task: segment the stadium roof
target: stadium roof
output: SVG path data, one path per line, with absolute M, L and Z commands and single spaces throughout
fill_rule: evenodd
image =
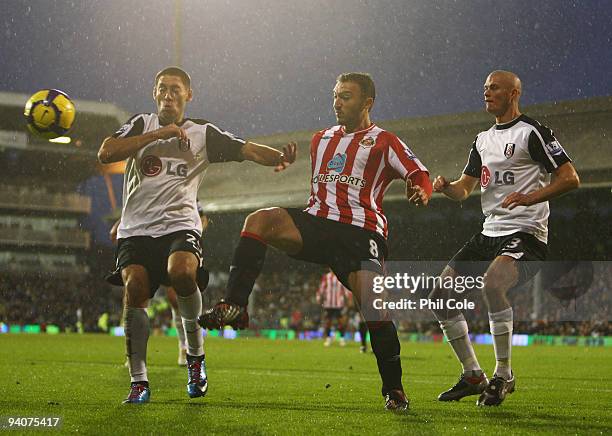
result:
M 259 166 L 251 163 L 235 163 L 211 165 L 200 189 L 200 197 L 208 212 L 247 210 L 273 206 L 302 206 L 306 204 L 309 194 L 310 163 L 309 158 L 310 130 L 256 138 L 252 141 L 279 147 L 291 140 L 298 141 L 298 161 L 283 173 L 274 173 L 273 169 Z M 551 128 L 574 162 L 584 185 L 612 185 L 612 96 L 581 100 L 535 105 L 523 108 L 523 112 Z M 449 178 L 457 178 L 465 165 L 470 147 L 477 133 L 490 127 L 493 122 L 492 116 L 483 111 L 476 112 L 379 122 L 380 126 L 396 134 L 405 141 L 428 168 L 432 176 L 443 175 Z M 386 200 L 395 200 L 403 198 L 403 185 L 395 181 L 387 191 Z

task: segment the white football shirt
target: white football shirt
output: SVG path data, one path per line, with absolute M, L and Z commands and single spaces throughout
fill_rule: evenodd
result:
M 195 230 L 201 234 L 202 229 L 197 207 L 197 193 L 206 169 L 210 163 L 231 161 L 242 161 L 242 147 L 246 142 L 219 128 L 208 121 L 186 118 L 179 126 L 185 130 L 189 141 L 183 143 L 177 138 L 152 141 L 127 160 L 123 189 L 123 206 L 121 220 L 118 230 L 118 238 L 125 238 L 133 236 L 147 236 L 158 237 L 181 230 Z M 157 114 L 136 114 L 115 133 L 112 137 L 132 137 L 161 128 Z
M 551 130 L 525 115 L 521 115 L 509 123 L 493 125 L 489 130 L 479 133 L 472 146 L 467 164 L 463 173 L 473 177 L 480 178 L 482 211 L 485 217 L 482 234 L 491 237 L 504 236 L 520 231 L 532 234 L 542 242 L 547 243 L 548 229 L 549 203 L 543 202 L 529 206 L 518 206 L 511 210 L 501 207 L 503 200 L 513 192 L 526 194 L 550 184 L 550 173 L 563 164 L 571 161 Z

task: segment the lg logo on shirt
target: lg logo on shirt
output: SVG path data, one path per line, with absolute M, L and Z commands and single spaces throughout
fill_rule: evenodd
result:
M 144 157 L 141 161 L 140 168 L 142 174 L 148 177 L 152 177 L 156 176 L 161 173 L 162 167 L 162 162 L 160 158 L 153 155 L 149 155 Z
M 172 163 L 168 162 L 166 174 L 169 175 L 175 175 L 181 177 L 187 177 L 188 169 L 187 165 L 185 164 L 178 164 L 173 170 Z
M 160 174 L 163 167 L 162 161 L 158 156 L 150 155 L 143 158 L 140 165 L 141 173 L 148 177 L 154 177 Z M 188 168 L 186 164 L 179 164 L 175 167 L 173 167 L 172 163 L 168 161 L 166 169 L 166 174 L 169 175 L 183 177 L 187 177 L 188 173 Z
M 515 177 L 514 172 L 510 171 L 495 171 L 492 176 L 490 171 L 487 166 L 483 165 L 481 171 L 481 185 L 483 188 L 487 188 L 491 182 L 492 177 L 495 185 L 514 185 L 515 181 Z

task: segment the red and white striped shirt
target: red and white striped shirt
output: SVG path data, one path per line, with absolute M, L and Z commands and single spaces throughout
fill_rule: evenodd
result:
M 311 162 L 312 168 L 311 193 L 308 205 L 304 211 L 310 214 L 377 232 L 387 238 L 387 220 L 382 209 L 383 196 L 390 183 L 397 178 L 405 179 L 418 171 L 428 172 L 425 167 L 405 144 L 395 135 L 372 124 L 368 129 L 346 134 L 342 126 L 335 126 L 317 133 L 313 137 L 311 143 Z
M 324 309 L 339 309 L 344 308 L 347 298 L 350 298 L 350 292 L 340 282 L 333 272 L 328 272 L 322 276 L 321 283 L 317 292 L 317 299 Z

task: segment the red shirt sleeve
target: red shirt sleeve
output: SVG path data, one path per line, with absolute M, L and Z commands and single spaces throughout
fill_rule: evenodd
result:
M 417 171 L 427 172 L 427 169 L 405 143 L 396 136 L 392 134 L 388 133 L 389 143 L 388 156 L 387 156 L 389 165 L 393 168 L 399 177 L 405 180 L 414 173 L 419 172 Z

